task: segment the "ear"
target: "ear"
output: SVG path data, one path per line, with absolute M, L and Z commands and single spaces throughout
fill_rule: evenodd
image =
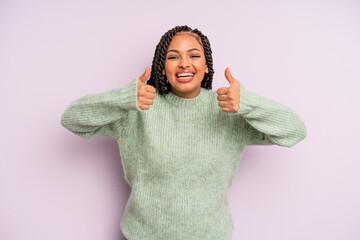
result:
M 165 72 L 164 68 L 162 71 L 163 76 L 164 75 L 166 75 Z
M 205 73 L 209 73 L 209 70 L 207 64 L 206 65 Z

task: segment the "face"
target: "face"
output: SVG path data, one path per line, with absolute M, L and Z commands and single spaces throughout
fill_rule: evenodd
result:
M 187 98 L 194 98 L 200 93 L 201 87 L 201 81 L 203 80 L 205 73 L 209 73 L 206 63 L 203 47 L 195 38 L 191 33 L 177 33 L 173 38 L 168 47 L 165 62 L 165 66 L 163 72 L 171 85 L 171 89 L 173 93 L 180 97 Z

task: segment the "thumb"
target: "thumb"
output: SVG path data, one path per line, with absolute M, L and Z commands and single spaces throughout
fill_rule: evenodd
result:
M 145 83 L 145 82 L 148 78 L 150 75 L 150 68 L 148 67 L 146 67 L 145 71 L 139 78 L 141 82 Z
M 231 85 L 233 84 L 235 80 L 233 76 L 232 76 L 230 72 L 230 68 L 228 66 L 225 70 L 225 76 L 228 81 L 230 84 Z

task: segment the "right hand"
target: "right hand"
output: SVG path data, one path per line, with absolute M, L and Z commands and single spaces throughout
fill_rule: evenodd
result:
M 146 79 L 150 76 L 150 68 L 148 67 L 147 66 L 143 75 L 139 77 L 138 81 L 137 98 L 138 107 L 143 110 L 146 110 L 150 108 L 150 105 L 152 105 L 154 101 L 152 100 L 155 98 L 155 94 L 156 90 L 153 86 L 145 84 Z

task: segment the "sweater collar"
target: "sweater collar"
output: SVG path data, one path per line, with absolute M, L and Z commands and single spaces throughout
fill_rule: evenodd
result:
M 176 106 L 190 108 L 198 107 L 204 104 L 205 103 L 206 93 L 207 89 L 206 89 L 202 87 L 200 88 L 200 92 L 196 97 L 192 98 L 183 98 L 178 96 L 171 91 L 169 93 L 165 94 L 165 99 L 172 104 Z

